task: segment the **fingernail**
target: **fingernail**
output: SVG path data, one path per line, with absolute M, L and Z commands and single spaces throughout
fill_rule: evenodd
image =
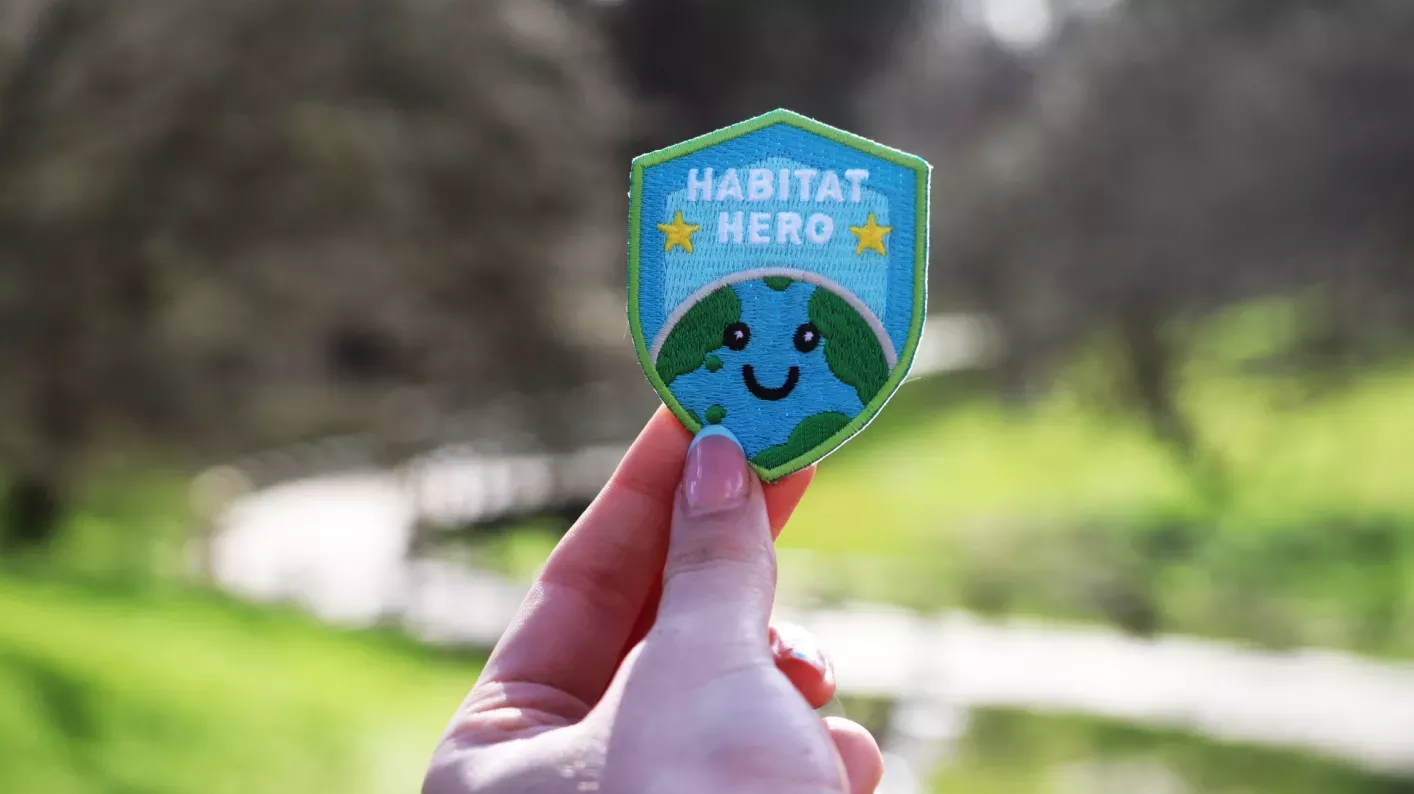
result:
M 831 665 L 818 647 L 812 646 L 807 648 L 794 648 L 790 651 L 792 657 L 809 665 L 815 669 L 824 677 L 830 677 L 834 674 Z
M 693 441 L 688 452 L 684 471 L 683 488 L 686 512 L 690 515 L 699 516 L 733 509 L 743 504 L 749 496 L 751 474 L 742 448 L 732 433 L 718 424 L 703 429 Z
M 810 665 L 824 676 L 831 676 L 833 671 L 830 663 L 813 635 L 794 624 L 784 623 L 772 627 L 772 652 L 778 659 L 787 656 Z

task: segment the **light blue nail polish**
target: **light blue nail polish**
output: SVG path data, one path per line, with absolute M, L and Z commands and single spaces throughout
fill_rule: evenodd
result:
M 740 449 L 742 445 L 731 431 L 721 425 L 708 425 L 701 430 L 694 438 L 689 447 L 689 453 L 702 439 L 713 436 L 720 436 L 728 439 Z

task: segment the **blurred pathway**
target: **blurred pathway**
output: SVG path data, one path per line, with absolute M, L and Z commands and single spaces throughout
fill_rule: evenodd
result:
M 834 658 L 841 694 L 878 698 L 892 703 L 884 748 L 888 765 L 882 794 L 916 794 L 927 788 L 920 782 L 964 731 L 972 709 L 997 707 L 1087 715 L 1157 727 L 1187 730 L 1218 741 L 1241 742 L 1317 753 L 1373 770 L 1414 774 L 1414 668 L 1331 652 L 1266 653 L 1188 637 L 1138 639 L 1105 629 L 1030 622 L 990 622 L 962 613 L 928 617 L 872 603 L 820 611 L 786 603 L 779 614 L 812 630 Z M 624 446 L 608 445 L 568 455 L 487 455 L 471 447 L 446 448 L 416 459 L 395 472 L 363 470 L 298 479 L 299 462 L 278 451 L 267 457 L 265 476 L 252 478 L 244 467 L 217 469 L 197 481 L 193 497 L 198 504 L 219 503 L 204 560 L 216 584 L 253 601 L 296 603 L 326 621 L 357 626 L 393 621 L 426 642 L 490 647 L 509 624 L 528 586 L 453 562 L 417 557 L 416 527 L 467 524 L 556 506 L 588 503 L 620 459 Z M 912 377 L 922 377 L 972 366 L 995 350 L 996 339 L 983 318 L 932 317 Z M 261 480 L 283 482 L 226 503 L 229 494 Z M 812 561 L 782 552 L 782 570 L 813 567 Z M 336 444 L 329 461 L 351 458 Z
M 1133 724 L 1185 730 L 1222 742 L 1245 743 L 1312 752 L 1376 771 L 1414 774 L 1414 665 L 1378 662 L 1350 654 L 1312 649 L 1286 653 L 1260 652 L 1228 644 L 1181 636 L 1140 639 L 1104 628 L 1022 621 L 990 622 L 962 612 L 930 618 L 875 604 L 838 610 L 780 614 L 809 627 L 831 653 L 843 692 L 899 698 L 904 710 L 895 720 L 902 749 L 912 756 L 917 768 L 927 768 L 948 740 L 961 731 L 968 709 L 997 707 L 1095 716 Z
M 1189 730 L 1213 739 L 1310 751 L 1375 770 L 1414 773 L 1414 666 L 1382 663 L 1336 652 L 1263 653 L 1226 644 L 1179 636 L 1144 640 L 1104 629 L 1028 622 L 988 622 L 964 613 L 927 617 L 881 605 L 861 604 L 823 611 L 782 608 L 780 614 L 814 631 L 835 660 L 841 693 L 895 700 L 887 748 L 892 755 L 891 792 L 913 791 L 910 770 L 927 770 L 965 726 L 967 713 L 973 708 L 998 707 L 1084 714 L 1151 726 Z M 327 621 L 359 625 L 395 619 L 415 635 L 433 643 L 491 645 L 508 625 L 527 586 L 449 562 L 404 558 L 420 502 L 448 511 L 449 505 L 411 497 L 407 483 L 389 475 L 353 473 L 292 483 L 249 495 L 228 510 L 212 547 L 212 574 L 223 587 L 257 601 L 294 601 Z M 448 479 L 450 470 L 424 471 L 425 483 Z M 464 501 L 456 506 L 463 511 L 477 506 Z

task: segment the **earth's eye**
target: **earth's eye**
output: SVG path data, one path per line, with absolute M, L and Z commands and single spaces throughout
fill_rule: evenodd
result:
M 730 325 L 725 329 L 723 339 L 723 344 L 732 350 L 739 351 L 745 349 L 749 342 L 751 333 L 749 327 L 744 323 L 738 322 Z
M 813 323 L 807 323 L 798 327 L 794 336 L 794 343 L 797 349 L 803 353 L 810 353 L 818 347 L 820 340 L 820 335 L 819 331 Z

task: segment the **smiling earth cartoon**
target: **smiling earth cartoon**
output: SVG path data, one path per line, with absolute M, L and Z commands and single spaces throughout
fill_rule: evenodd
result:
M 688 309 L 667 336 L 657 356 L 656 372 L 684 406 L 701 424 L 724 424 L 733 430 L 755 465 L 772 470 L 806 453 L 838 433 L 874 399 L 888 379 L 889 365 L 876 331 L 845 298 L 828 289 L 784 275 L 773 275 L 720 286 Z

